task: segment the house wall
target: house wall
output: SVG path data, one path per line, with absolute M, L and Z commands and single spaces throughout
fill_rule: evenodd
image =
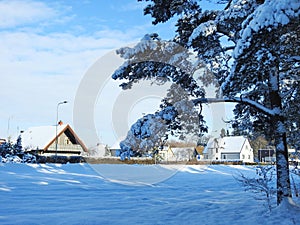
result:
M 254 162 L 254 156 L 253 149 L 252 149 L 248 140 L 246 140 L 242 148 L 240 155 L 240 160 L 242 160 L 244 162 Z
M 161 157 L 162 161 L 187 161 L 193 158 L 194 149 L 193 147 L 191 148 L 188 147 L 184 148 L 174 148 L 168 147 L 168 149 L 164 149 L 159 151 L 159 156 Z
M 222 153 L 221 156 L 221 160 L 240 160 L 240 154 L 236 153 Z
M 65 133 L 63 133 L 58 137 L 57 142 L 57 151 L 66 151 L 71 152 L 68 154 L 72 154 L 73 151 L 75 153 L 79 152 L 83 152 L 83 148 L 78 144 L 73 144 L 70 139 L 69 139 Z M 55 141 L 48 147 L 48 151 L 51 151 L 56 150 L 56 141 Z
M 188 161 L 192 159 L 193 158 L 194 148 L 190 148 L 186 147 L 188 148 L 172 148 L 172 150 L 176 159 L 176 161 Z
M 212 148 L 208 148 L 208 150 L 206 154 L 204 154 L 204 159 L 215 160 L 221 160 L 221 157 L 222 147 L 219 147 L 217 143 L 214 143 Z
M 158 153 L 161 160 L 164 161 L 176 161 L 176 157 L 173 152 L 171 148 L 172 147 L 165 147 L 165 148 L 161 150 L 160 149 Z

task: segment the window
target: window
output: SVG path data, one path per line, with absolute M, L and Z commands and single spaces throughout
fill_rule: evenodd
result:
M 248 159 L 250 159 L 250 155 L 248 155 Z
M 243 153 L 242 158 L 243 159 L 245 159 L 245 155 Z
M 216 148 L 216 153 L 218 153 L 218 148 Z
M 66 137 L 64 141 L 64 144 L 67 145 L 71 144 L 69 138 Z
M 226 155 L 223 155 L 223 159 L 226 159 Z

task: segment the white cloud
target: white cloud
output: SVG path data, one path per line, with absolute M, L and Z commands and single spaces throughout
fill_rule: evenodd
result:
M 31 102 L 30 98 L 32 98 L 31 93 L 35 93 L 36 97 L 54 101 L 59 100 L 59 95 L 62 88 L 72 97 L 75 93 L 80 80 L 90 65 L 110 49 L 126 45 L 119 38 L 121 35 L 116 36 L 117 38 L 105 37 L 99 38 L 83 36 L 74 36 L 70 34 L 52 34 L 45 36 L 36 34 L 20 33 L 0 33 L 0 42 L 4 44 L 0 46 L 0 74 L 1 72 L 0 93 L 1 99 L 8 99 L 6 110 L 14 113 L 15 108 L 13 106 L 20 100 L 19 96 L 23 96 L 22 103 L 26 109 L 27 101 Z M 8 105 L 10 101 L 12 105 Z M 24 96 L 31 96 L 27 98 Z
M 134 2 L 126 3 L 128 4 L 123 4 L 119 7 L 113 7 L 117 10 L 127 12 L 138 10 L 141 12 L 142 12 L 142 11 L 148 3 L 144 2 L 137 2 L 139 3 L 132 1 Z
M 56 33 L 42 34 L 29 32 L 11 31 L 0 32 L 0 74 L 0 93 L 1 105 L 5 110 L 0 113 L 0 137 L 7 137 L 6 127 L 10 116 L 10 129 L 9 134 L 14 135 L 20 130 L 33 126 L 54 124 L 55 120 L 57 102 L 67 99 L 70 104 L 64 105 L 60 112 L 60 118 L 65 121 L 72 124 L 73 103 L 76 92 L 82 77 L 90 66 L 101 56 L 111 50 L 120 47 L 125 46 L 129 40 L 133 40 L 135 32 L 128 32 L 128 33 L 107 29 L 90 36 L 84 35 L 74 35 L 70 33 Z
M 0 28 L 7 28 L 37 22 L 43 21 L 56 16 L 58 12 L 52 8 L 51 8 L 44 3 L 43 2 L 39 2 L 27 0 L 6 0 L 0 2 Z
M 60 119 L 72 125 L 73 104 L 77 89 L 82 78 L 88 69 L 99 57 L 112 50 L 130 44 L 146 34 L 148 26 L 129 26 L 125 28 L 111 28 L 107 23 L 103 27 L 100 21 L 96 29 L 91 21 L 76 19 L 71 8 L 58 2 L 23 0 L 0 0 L 0 95 L 1 102 L 0 121 L 0 138 L 6 137 L 30 126 L 49 125 L 55 123 L 56 109 L 57 103 L 65 99 L 70 102 L 60 108 Z M 10 130 L 7 132 L 8 120 L 10 124 Z M 94 20 L 94 16 L 87 19 Z M 116 86 L 118 92 L 121 90 Z

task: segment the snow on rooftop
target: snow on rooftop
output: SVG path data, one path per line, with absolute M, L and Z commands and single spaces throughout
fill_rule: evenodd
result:
M 233 153 L 235 152 L 239 153 L 241 150 L 244 144 L 247 139 L 245 137 L 241 136 L 227 136 L 229 137 L 217 138 L 213 138 L 209 139 L 208 143 L 203 152 L 204 153 L 208 153 L 208 149 L 215 148 L 222 148 L 222 152 L 225 153 L 225 152 L 229 153 Z
M 43 149 L 55 138 L 56 134 L 56 126 L 39 126 L 37 127 L 33 127 L 29 128 L 21 134 L 22 141 L 22 145 L 26 150 L 26 148 L 33 149 Z M 59 134 L 67 125 L 68 124 L 64 124 L 57 127 L 57 133 Z
M 229 136 L 231 137 L 226 137 L 222 138 L 224 148 L 223 152 L 240 152 L 246 140 L 246 138 L 242 136 Z

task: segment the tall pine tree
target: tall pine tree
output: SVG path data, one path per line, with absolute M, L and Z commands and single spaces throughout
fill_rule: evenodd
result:
M 299 0 L 230 0 L 219 1 L 225 3 L 222 10 L 204 10 L 201 6 L 202 2 L 198 2 L 191 0 L 171 0 L 167 1 L 145 0 L 149 3 L 143 13 L 153 16 L 153 25 L 167 21 L 173 17 L 177 18 L 177 33 L 172 41 L 186 48 L 195 51 L 201 66 L 205 64 L 207 71 L 213 75 L 219 84 L 223 99 L 208 100 L 204 98 L 204 93 L 195 81 L 193 72 L 197 69 L 189 60 L 183 59 L 188 57 L 188 53 L 180 48 L 181 54 L 172 51 L 181 64 L 173 64 L 170 56 L 167 60 L 163 57 L 171 54 L 164 54 L 167 50 L 176 48 L 169 42 L 160 42 L 157 35 L 150 36 L 147 45 L 152 46 L 151 51 L 156 54 L 148 54 L 148 60 L 135 60 L 146 51 L 139 44 L 133 48 L 124 48 L 118 53 L 128 61 L 113 75 L 114 79 L 126 80 L 130 88 L 136 80 L 153 78 L 164 82 L 168 80 L 180 85 L 190 96 L 195 104 L 206 102 L 236 102 L 237 106 L 234 111 L 237 128 L 249 132 L 262 132 L 267 139 L 273 140 L 276 147 L 277 189 L 277 199 L 279 204 L 291 197 L 287 142 L 297 145 L 299 141 L 299 130 L 300 120 L 299 115 L 300 59 L 299 50 L 300 30 L 299 26 L 300 4 Z M 191 69 L 182 69 L 182 64 L 191 65 Z M 160 55 L 154 48 L 162 50 Z M 147 43 L 142 39 L 143 46 Z M 168 62 L 163 65 L 159 62 Z

